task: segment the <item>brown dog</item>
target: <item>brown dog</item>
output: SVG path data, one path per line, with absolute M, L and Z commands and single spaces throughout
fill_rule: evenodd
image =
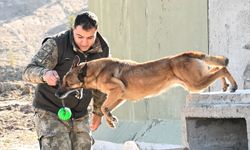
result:
M 227 69 L 228 59 L 222 56 L 210 56 L 200 52 L 186 52 L 181 54 L 143 63 L 139 63 L 131 61 L 112 58 L 103 58 L 79 64 L 79 58 L 76 57 L 69 72 L 64 76 L 62 84 L 56 94 L 58 97 L 62 98 L 66 96 L 74 90 L 82 88 L 93 89 L 97 89 L 107 94 L 107 98 L 102 105 L 101 109 L 110 127 L 114 127 L 114 122 L 118 121 L 110 112 L 119 105 L 124 100 L 137 100 L 142 99 L 145 97 L 156 95 L 162 92 L 173 85 L 177 84 L 182 86 L 191 92 L 198 92 L 206 88 L 218 78 L 222 78 L 223 91 L 226 91 L 229 85 L 226 83 L 226 79 L 231 83 L 231 87 L 230 91 L 233 92 L 237 89 L 237 84 L 236 82 Z

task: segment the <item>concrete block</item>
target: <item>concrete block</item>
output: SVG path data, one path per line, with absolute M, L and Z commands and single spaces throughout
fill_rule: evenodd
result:
M 182 122 L 183 142 L 185 146 L 192 150 L 232 150 L 238 149 L 241 150 L 247 150 L 250 145 L 250 90 L 240 90 L 234 93 L 228 93 L 216 92 L 197 94 L 191 94 L 187 96 L 186 104 L 183 109 L 182 114 Z

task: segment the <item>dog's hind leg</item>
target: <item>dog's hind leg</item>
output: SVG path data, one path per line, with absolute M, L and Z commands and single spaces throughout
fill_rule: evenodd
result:
M 230 84 L 227 84 L 225 77 L 222 77 L 221 80 L 222 84 L 222 88 L 223 92 L 227 91 L 227 89 L 229 85 Z M 219 71 L 220 68 L 218 67 L 214 67 L 210 69 L 209 72 L 212 73 Z
M 212 83 L 218 78 L 222 78 L 224 77 L 228 79 L 231 84 L 232 88 L 231 86 L 230 92 L 234 92 L 238 87 L 236 82 L 229 72 L 225 67 L 220 68 L 218 71 L 216 71 L 211 73 L 211 72 L 207 75 L 203 77 L 201 77 L 201 79 L 193 83 L 187 83 L 186 85 L 189 89 L 191 91 L 199 91 L 207 87 Z M 226 79 L 221 79 L 224 80 L 225 80 Z M 222 81 L 224 82 L 226 81 Z
M 226 81 L 225 77 L 223 77 L 221 78 L 222 84 L 222 88 L 223 92 L 227 91 L 227 90 L 229 86 L 229 85 Z
M 125 88 L 125 86 L 122 81 L 118 79 L 113 77 L 107 83 L 106 81 L 108 91 L 107 92 L 107 99 L 106 99 L 101 107 L 102 112 L 104 115 L 106 119 L 109 126 L 111 127 L 115 127 L 114 121 L 115 122 L 117 122 L 118 121 L 116 117 L 112 115 L 111 111 L 118 105 L 122 102 L 121 98 L 124 92 Z
M 230 92 L 235 92 L 238 88 L 238 86 L 235 80 L 232 76 L 227 69 L 228 68 L 223 67 L 225 73 L 225 77 L 228 79 L 231 84 Z

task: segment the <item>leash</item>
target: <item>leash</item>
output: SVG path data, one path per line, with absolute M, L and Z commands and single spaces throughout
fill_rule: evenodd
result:
M 71 109 L 65 106 L 65 102 L 64 99 L 61 99 L 62 105 L 62 107 L 58 110 L 57 115 L 59 119 L 63 121 L 67 121 L 71 118 L 72 114 L 71 110 L 69 110 Z M 60 79 L 59 77 L 56 83 L 56 84 L 60 89 L 61 84 L 60 83 Z

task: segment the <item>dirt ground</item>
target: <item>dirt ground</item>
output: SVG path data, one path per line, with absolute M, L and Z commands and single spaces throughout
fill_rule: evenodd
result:
M 18 149 L 26 145 L 34 145 L 37 141 L 36 133 L 35 133 L 33 121 L 33 114 L 34 116 L 32 105 L 32 99 L 34 91 L 34 85 L 20 81 L 9 81 L 5 82 L 0 82 L 0 145 L 1 149 Z

